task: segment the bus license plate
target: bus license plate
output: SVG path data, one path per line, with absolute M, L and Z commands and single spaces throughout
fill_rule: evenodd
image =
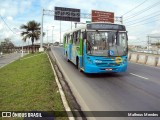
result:
M 106 68 L 107 71 L 112 71 L 112 69 L 110 68 Z

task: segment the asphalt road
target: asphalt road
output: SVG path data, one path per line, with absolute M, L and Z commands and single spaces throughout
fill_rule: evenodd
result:
M 2 56 L 0 56 L 0 68 L 10 63 L 15 60 L 16 60 L 21 57 L 21 53 L 13 53 L 9 54 L 6 54 Z
M 52 47 L 52 51 L 57 59 L 66 78 L 67 79 L 72 91 L 73 91 L 79 104 L 81 105 L 82 109 L 82 110 L 95 111 L 160 111 L 160 68 L 156 68 L 148 66 L 136 64 L 134 63 L 129 63 L 128 69 L 126 73 L 107 74 L 91 75 L 87 75 L 82 72 L 79 72 L 76 68 L 72 63 L 68 63 L 63 55 L 63 48 L 57 47 Z M 113 117 L 115 118 L 106 117 L 108 118 L 97 118 L 97 117 L 94 119 L 101 120 L 101 119 L 108 120 L 156 120 L 160 120 L 160 116 L 159 118 L 153 117 L 147 118 L 141 117 L 119 118 Z

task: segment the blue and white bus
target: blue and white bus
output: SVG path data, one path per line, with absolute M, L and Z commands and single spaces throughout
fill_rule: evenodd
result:
M 64 35 L 64 39 L 63 43 L 64 47 L 64 56 L 66 57 L 67 61 L 70 61 L 74 63 L 77 67 L 79 71 L 84 71 L 84 73 L 98 73 L 119 72 L 124 72 L 127 70 L 128 60 L 127 61 L 128 53 L 128 40 L 127 33 L 126 29 L 124 25 L 107 23 L 90 23 L 82 26 L 66 33 Z

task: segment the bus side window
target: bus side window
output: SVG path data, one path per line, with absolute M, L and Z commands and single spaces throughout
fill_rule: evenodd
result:
M 77 45 L 79 45 L 80 41 L 81 36 L 80 38 L 81 33 L 80 29 L 79 31 L 77 31 L 76 44 Z
M 73 34 L 70 34 L 70 40 L 69 40 L 72 45 L 73 43 Z
M 73 35 L 73 44 L 76 45 L 77 39 L 77 32 L 74 32 Z

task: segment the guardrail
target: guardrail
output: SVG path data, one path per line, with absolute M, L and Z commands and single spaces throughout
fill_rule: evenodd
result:
M 160 55 L 156 55 L 141 53 L 129 52 L 128 55 L 128 59 L 131 63 L 132 62 L 143 64 L 150 65 L 151 66 L 160 67 Z

